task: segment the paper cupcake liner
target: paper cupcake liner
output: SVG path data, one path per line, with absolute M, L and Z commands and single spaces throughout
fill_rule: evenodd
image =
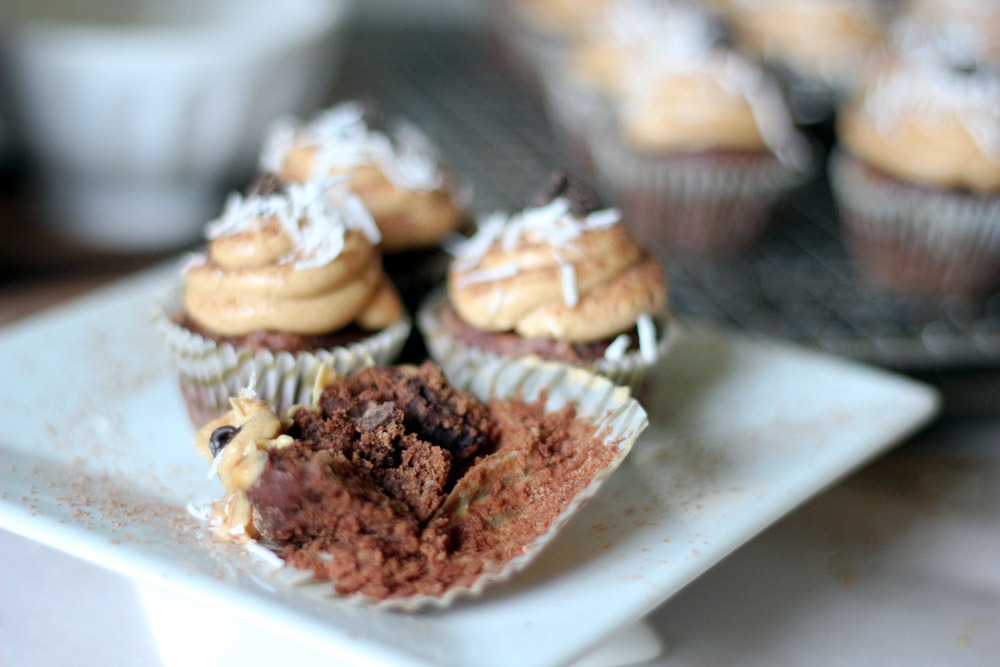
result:
M 726 155 L 648 155 L 632 150 L 612 133 L 591 133 L 591 145 L 598 179 L 610 191 L 625 215 L 625 221 L 642 244 L 662 255 L 718 255 L 736 252 L 751 244 L 763 233 L 770 221 L 770 214 L 778 199 L 807 178 L 808 171 L 790 169 L 774 158 L 748 159 Z
M 417 313 L 417 326 L 424 339 L 430 358 L 440 366 L 449 380 L 461 377 L 470 370 L 504 358 L 496 353 L 472 346 L 450 334 L 442 324 L 440 313 L 442 307 L 447 301 L 446 290 L 440 289 L 428 297 Z M 607 378 L 616 384 L 626 387 L 637 394 L 649 372 L 667 353 L 676 336 L 677 326 L 669 322 L 658 334 L 656 358 L 652 360 L 644 359 L 638 351 L 631 351 L 618 360 L 600 359 L 587 369 Z
M 175 368 L 179 375 L 181 388 L 193 424 L 198 427 L 229 410 L 229 398 L 237 395 L 242 388 L 251 387 L 281 415 L 294 404 L 309 402 L 318 369 L 325 365 L 344 375 L 370 364 L 387 365 L 397 358 L 413 327 L 408 316 L 383 330 L 349 345 L 295 353 L 283 351 L 256 350 L 240 348 L 228 343 L 221 343 L 197 334 L 176 323 L 174 318 L 180 311 L 180 290 L 173 289 L 154 314 L 154 321 L 167 346 Z
M 558 514 L 541 534 L 528 542 L 516 557 L 501 563 L 487 563 L 482 574 L 471 585 L 453 587 L 440 594 L 381 599 L 359 594 L 339 595 L 330 581 L 315 578 L 311 573 L 286 566 L 275 569 L 273 559 L 261 559 L 259 571 L 252 573 L 263 586 L 290 589 L 308 597 L 337 600 L 356 605 L 370 606 L 380 610 L 414 611 L 428 607 L 445 608 L 460 599 L 478 596 L 489 586 L 509 579 L 528 565 L 597 492 L 626 457 L 648 422 L 646 412 L 624 387 L 617 386 L 608 379 L 590 372 L 560 364 L 529 359 L 513 360 L 493 359 L 475 367 L 459 368 L 448 380 L 458 389 L 470 392 L 482 400 L 492 398 L 524 400 L 529 403 L 544 398 L 546 411 L 554 412 L 569 404 L 575 406 L 577 417 L 592 425 L 603 446 L 613 448 L 613 457 Z
M 974 295 L 1000 285 L 1000 195 L 984 196 L 912 186 L 878 175 L 842 151 L 835 151 L 830 162 L 830 178 L 846 234 L 847 248 L 864 277 L 871 282 L 888 290 L 917 296 Z

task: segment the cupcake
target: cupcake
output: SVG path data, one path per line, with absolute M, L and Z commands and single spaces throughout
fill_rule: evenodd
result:
M 1000 282 L 1000 73 L 993 67 L 973 60 L 953 61 L 948 55 L 927 51 L 893 56 L 882 65 L 862 95 L 842 113 L 838 128 L 841 150 L 832 157 L 831 182 L 841 210 L 848 246 L 865 278 L 891 292 L 931 297 L 949 294 L 974 295 L 989 291 Z
M 646 424 L 646 415 L 636 401 L 604 378 L 563 366 L 517 363 L 481 367 L 462 388 L 450 385 L 439 369 L 427 361 L 421 366 L 366 368 L 351 377 L 320 377 L 315 399 L 282 415 L 247 391 L 234 398 L 231 411 L 198 431 L 195 444 L 227 490 L 205 515 L 214 539 L 244 544 L 286 568 L 267 573 L 269 582 L 313 597 L 338 597 L 383 608 L 414 609 L 427 605 L 446 606 L 460 596 L 478 595 L 486 585 L 509 578 L 542 550 L 619 465 Z M 253 569 L 253 558 L 235 566 Z
M 250 383 L 262 398 L 282 410 L 307 396 L 318 368 L 325 363 L 345 372 L 371 360 L 385 364 L 396 358 L 412 327 L 397 293 L 382 268 L 378 246 L 379 232 L 363 204 L 340 182 L 297 184 L 266 176 L 248 196 L 232 194 L 221 217 L 206 225 L 207 252 L 193 256 L 183 269 L 183 284 L 164 304 L 157 319 L 180 375 L 182 391 L 192 420 L 198 426 L 228 410 L 228 398 Z
M 655 0 L 617 0 L 607 4 L 581 28 L 580 33 L 565 49 L 558 65 L 543 72 L 546 109 L 554 130 L 580 169 L 593 170 L 588 138 L 592 132 L 606 131 L 612 118 L 613 102 L 631 70 L 640 66 L 652 53 L 664 58 L 667 52 L 684 59 L 689 51 L 726 39 L 727 32 L 719 17 L 696 5 L 679 2 L 659 2 Z
M 328 109 L 303 125 L 283 120 L 273 127 L 265 140 L 259 163 L 264 171 L 276 173 L 284 179 L 302 183 L 334 176 L 348 176 L 347 186 L 359 197 L 370 212 L 381 234 L 380 248 L 387 257 L 386 268 L 403 293 L 404 300 L 412 309 L 431 286 L 441 281 L 446 270 L 447 256 L 440 249 L 442 242 L 468 221 L 457 186 L 441 163 L 438 150 L 420 129 L 405 120 L 383 121 L 371 105 L 348 101 Z
M 557 173 L 552 184 L 531 206 L 514 215 L 496 214 L 484 220 L 476 234 L 458 248 L 448 276 L 447 292 L 434 294 L 420 309 L 418 322 L 431 355 L 449 374 L 492 357 L 511 359 L 532 355 L 545 359 L 591 368 L 622 384 L 637 387 L 647 370 L 662 356 L 668 343 L 667 280 L 659 263 L 635 242 L 616 209 L 600 208 L 592 191 L 575 179 Z
M 841 102 L 855 90 L 885 36 L 886 18 L 884 5 L 877 0 L 730 0 L 727 5 L 740 47 L 760 58 L 775 73 L 785 92 L 796 121 L 802 125 L 813 124 L 830 119 Z
M 592 149 L 598 178 L 621 208 L 638 241 L 660 255 L 716 256 L 737 253 L 758 239 L 766 228 L 774 203 L 809 175 L 812 160 L 809 146 L 794 125 L 776 84 L 759 66 L 724 45 L 705 41 L 686 50 L 683 58 L 668 52 L 652 54 L 629 73 L 615 108 L 616 126 L 608 132 L 591 132 Z

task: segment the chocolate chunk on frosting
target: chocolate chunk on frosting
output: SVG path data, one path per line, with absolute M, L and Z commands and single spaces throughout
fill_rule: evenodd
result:
M 265 171 L 259 174 L 247 189 L 246 194 L 247 197 L 266 197 L 276 195 L 281 196 L 287 194 L 288 190 L 285 181 L 277 174 Z
M 602 208 L 600 200 L 596 192 L 579 178 L 574 175 L 560 171 L 554 173 L 547 187 L 537 195 L 531 203 L 538 206 L 543 206 L 561 197 L 566 199 L 569 203 L 571 213 L 577 217 L 583 217 Z

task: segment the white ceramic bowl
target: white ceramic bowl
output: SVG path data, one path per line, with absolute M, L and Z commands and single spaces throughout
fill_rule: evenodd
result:
M 151 251 L 183 246 L 200 238 L 203 223 L 219 213 L 225 191 L 250 174 L 266 128 L 279 115 L 305 115 L 325 103 L 335 74 L 349 2 L 340 0 L 3 0 L 0 12 L 0 52 L 7 67 L 19 139 L 38 168 L 49 220 L 61 231 L 83 243 L 118 251 Z

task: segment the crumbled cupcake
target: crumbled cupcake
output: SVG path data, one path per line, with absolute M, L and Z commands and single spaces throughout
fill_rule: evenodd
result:
M 305 395 L 320 364 L 325 361 L 343 369 L 373 359 L 384 364 L 394 359 L 409 334 L 410 324 L 397 292 L 382 269 L 378 229 L 360 200 L 336 180 L 301 185 L 266 176 L 249 195 L 232 194 L 221 216 L 207 225 L 208 251 L 188 259 L 177 301 L 165 304 L 159 321 L 181 375 L 181 385 L 193 420 L 199 425 L 225 411 L 229 397 L 253 375 L 260 392 L 277 405 L 287 406 Z
M 949 295 L 972 296 L 988 292 L 1000 283 L 1000 73 L 995 64 L 928 49 L 891 54 L 876 70 L 871 83 L 841 115 L 838 130 L 841 149 L 832 159 L 831 178 L 847 234 L 848 245 L 864 277 L 888 291 L 927 297 Z
M 628 429 L 612 438 L 607 424 L 578 412 L 573 404 L 547 410 L 544 396 L 528 402 L 521 397 L 474 396 L 450 386 L 437 367 L 427 361 L 421 366 L 366 368 L 351 377 L 320 378 L 325 386 L 309 406 L 296 406 L 282 419 L 266 403 L 245 392 L 233 400 L 230 412 L 200 429 L 194 442 L 227 489 L 225 496 L 213 505 L 209 524 L 216 539 L 267 546 L 288 565 L 330 582 L 337 594 L 377 601 L 397 601 L 418 598 L 441 600 L 456 590 L 473 591 L 487 578 L 500 576 L 513 561 L 542 546 L 625 454 L 646 421 L 632 399 L 618 397 L 627 414 Z M 578 386 L 590 392 L 592 377 Z
M 513 215 L 497 214 L 483 221 L 477 233 L 458 249 L 448 276 L 447 297 L 432 298 L 420 311 L 420 325 L 433 357 L 448 367 L 448 358 L 467 354 L 513 358 L 528 355 L 589 367 L 631 385 L 664 353 L 667 339 L 667 278 L 659 263 L 635 242 L 617 209 L 600 207 L 594 191 L 575 178 L 556 173 L 550 186 L 531 206 Z

